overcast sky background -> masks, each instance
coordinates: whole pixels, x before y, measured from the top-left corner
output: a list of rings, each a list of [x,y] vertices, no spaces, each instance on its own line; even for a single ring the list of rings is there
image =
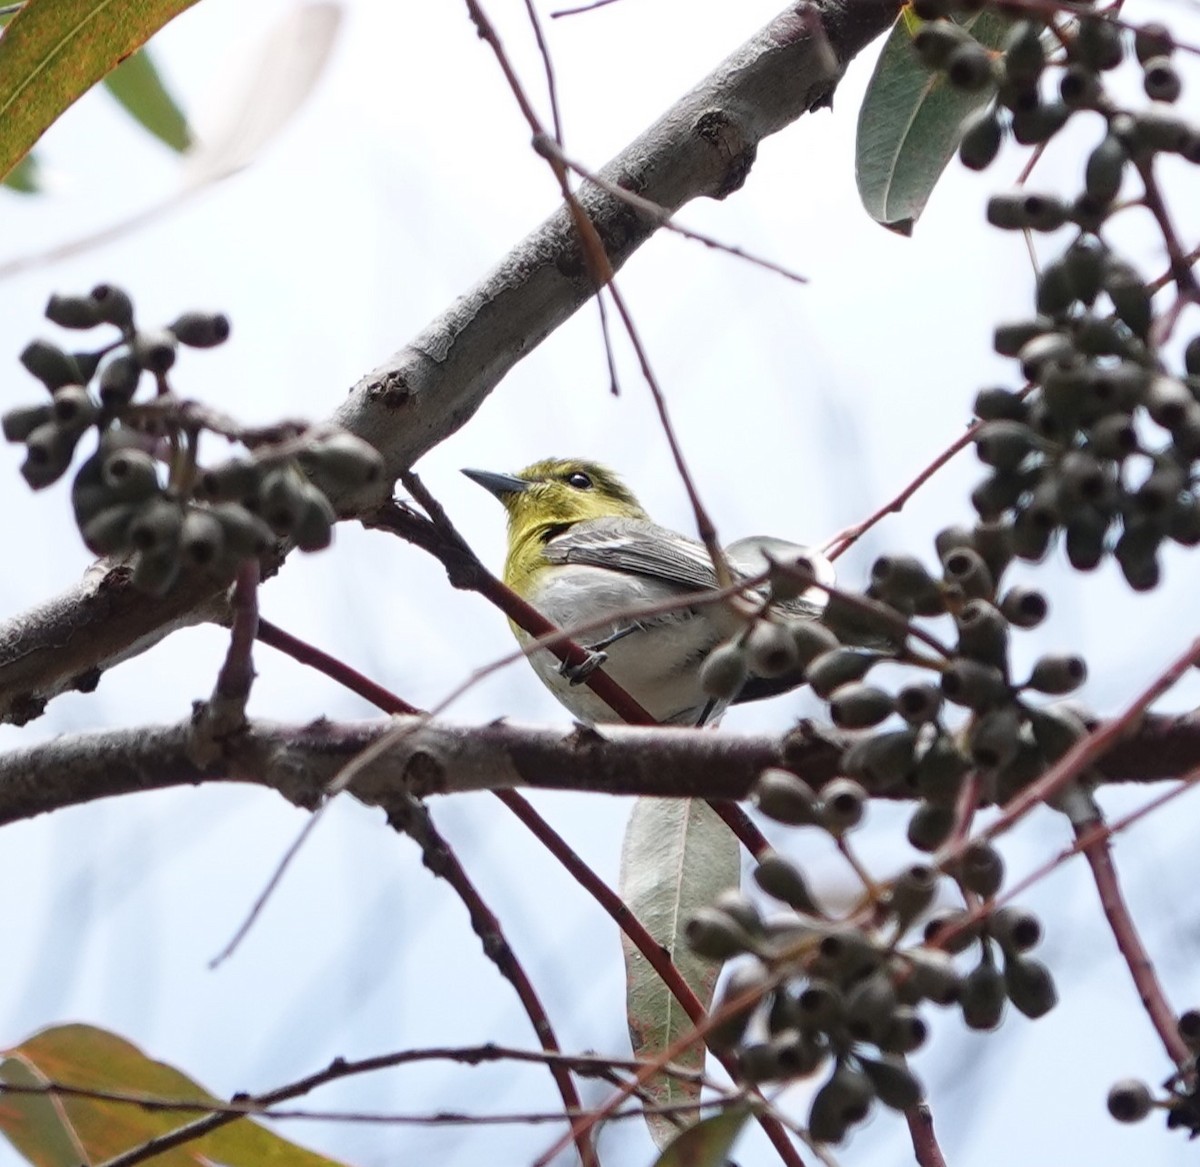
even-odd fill
[[[437,1044],[534,1043],[512,992],[483,957],[461,907],[378,814],[343,798],[319,827],[239,953],[215,972],[207,961],[224,946],[305,818],[271,793],[213,786],[110,801],[6,828],[0,848],[0,905],[8,972],[0,981],[0,1045],[67,1019],[108,1026],[221,1093],[266,1090],[343,1057]],[[807,274],[807,288],[661,232],[620,275],[702,494],[725,541],[761,532],[817,543],[871,512],[962,430],[976,389],[1014,374],[989,352],[992,323],[1028,314],[1032,280],[1022,241],[982,226],[986,194],[1013,181],[1024,158],[1015,151],[981,177],[952,166],[910,241],[870,223],[853,188],[853,130],[874,50],[853,64],[830,112],[812,116],[766,143],[742,192],[687,208],[682,221]],[[223,349],[182,355],[176,387],[250,422],[328,414],[357,379],[416,334],[555,207],[555,189],[488,49],[475,35],[462,3],[390,4],[351,2],[327,73],[298,117],[251,168],[120,241],[0,282],[0,355],[10,360],[3,408],[37,399],[39,389],[14,360],[29,338],[56,332],[40,315],[48,293],[120,282],[151,324],[193,307],[227,311],[235,331]],[[1123,1129],[1106,1120],[1103,1095],[1116,1077],[1167,1073],[1082,866],[1064,867],[1024,899],[1048,918],[1044,953],[1059,977],[1061,1006],[1037,1024],[1012,1016],[998,1036],[969,1035],[954,1016],[940,1017],[931,1046],[916,1057],[951,1165],[1191,1163],[1195,1150],[1155,1122]],[[545,455],[587,454],[618,467],[655,517],[686,532],[691,515],[637,367],[619,339],[622,396],[611,396],[594,305],[586,308],[520,364],[465,427],[423,460],[418,469],[487,563],[500,566],[504,534],[499,505],[457,473],[462,465],[511,471]],[[263,614],[425,707],[511,647],[506,621],[478,597],[449,589],[439,565],[405,544],[346,525],[329,553],[294,557],[262,593]],[[436,800],[433,815],[500,917],[546,1002],[565,1049],[626,1053],[620,951],[614,928],[489,796]],[[727,4],[625,0],[593,13],[548,23],[569,153],[598,167],[776,12],[771,0]],[[1,193],[0,262],[86,234],[172,195],[181,166],[98,92],[73,107],[40,147],[52,191],[36,199]],[[1050,648],[1085,648],[1093,674],[1083,696],[1100,711],[1118,710],[1196,634],[1197,556],[1168,555],[1165,586],[1147,598],[1131,595],[1110,566],[1081,581],[1055,555],[1045,567],[1012,573],[1049,588],[1054,610],[1044,629],[1020,636],[1020,660]],[[1184,797],[1116,843],[1131,903],[1175,1005],[1198,1005],[1195,802]],[[196,628],[107,674],[94,695],[61,697],[29,728],[0,730],[3,749],[66,731],[177,720],[210,691],[226,635]],[[287,3],[203,0],[154,41],[160,67],[201,130]],[[68,482],[33,497],[18,477],[19,448],[0,449],[9,487],[0,523],[11,566],[0,580],[0,615],[8,617],[75,580],[89,561],[68,518]],[[552,1109],[557,1099],[543,1070],[431,1068],[360,1078],[311,1097],[311,1106],[402,1111]],[[353,1163],[526,1164],[549,1142],[551,1128],[427,1129],[292,1124],[289,1134]],[[843,580],[859,586],[875,553],[903,547],[928,555],[936,528],[967,517],[978,466],[964,455],[840,564]],[[374,711],[322,678],[261,647],[251,715],[289,720],[371,717]],[[588,862],[615,884],[625,802],[549,795],[533,800]],[[448,716],[471,724],[497,717],[568,725],[568,717],[520,662],[464,694]],[[903,1120],[882,1112],[839,1153],[842,1163],[883,1167],[910,1161]],[[542,72],[520,2],[487,6],[542,113]],[[1003,844],[1016,878],[1069,842],[1067,827],[1046,811]],[[900,812],[876,809],[864,855],[882,876],[909,860]],[[782,729],[815,706],[796,695],[731,713],[724,729]],[[846,878],[818,838],[772,832],[834,894]],[[640,1167],[654,1158],[649,1138],[633,1124],[604,1133],[605,1163]],[[1045,184],[1079,183],[1080,154],[1057,142],[1039,171]],[[1194,175],[1177,173],[1175,207],[1190,245],[1199,226]],[[1134,215],[1127,226],[1147,276],[1161,271],[1164,257]],[[737,1150],[742,1167],[773,1161],[756,1131]],[[1143,5],[1126,15],[1196,21],[1188,9]],[[1200,687],[1189,677],[1163,708],[1194,707]],[[1148,793],[1116,790],[1102,800],[1116,814]]]

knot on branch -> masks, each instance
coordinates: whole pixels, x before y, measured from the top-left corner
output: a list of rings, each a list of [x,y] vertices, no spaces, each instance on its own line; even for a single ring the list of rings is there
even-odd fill
[[[740,188],[744,183],[756,158],[757,144],[747,139],[739,125],[722,110],[710,110],[701,115],[696,122],[695,133],[703,141],[713,147],[721,161],[722,171],[711,197],[721,199]]]

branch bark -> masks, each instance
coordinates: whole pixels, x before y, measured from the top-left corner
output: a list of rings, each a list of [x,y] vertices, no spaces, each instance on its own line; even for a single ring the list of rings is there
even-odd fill
[[[507,371],[595,294],[568,211],[563,207],[516,246],[498,266],[403,349],[361,380],[333,420],[370,441],[384,455],[390,484],[418,458],[467,421]],[[846,63],[890,25],[900,7],[898,0],[806,0],[786,8],[604,168],[602,176],[672,211],[697,197],[723,198],[744,183],[760,142],[809,111],[828,105]],[[210,619],[224,610],[223,599],[198,583],[182,583],[164,600],[138,594],[119,567],[97,580],[87,580],[54,600],[0,627],[0,720],[23,722],[39,714],[49,698],[69,689],[97,683],[102,670],[149,647],[177,627]],[[606,247],[615,271],[657,230],[654,219],[589,183],[578,194]],[[382,498],[336,499],[344,517],[361,517]]]
[[[499,722],[480,727],[464,727],[415,717],[345,724],[320,721],[304,726],[256,722],[225,742],[222,756],[197,759],[192,723],[63,736],[37,746],[0,755],[0,825],[103,797],[215,781],[249,782],[275,790],[297,806],[313,809],[338,771],[397,723],[409,729],[385,758],[364,770],[349,789],[361,801],[391,810],[399,793],[419,796],[512,788],[538,788],[612,794],[738,800],[746,797],[757,775],[767,766],[784,764],[818,787],[834,776],[843,739],[804,722],[784,737],[715,733],[710,730],[610,725],[564,730]],[[1097,764],[1100,781],[1143,783],[1181,777],[1200,765],[1200,717],[1150,716],[1135,734],[1116,744]],[[907,799],[912,792],[895,788],[870,791],[880,798]]]

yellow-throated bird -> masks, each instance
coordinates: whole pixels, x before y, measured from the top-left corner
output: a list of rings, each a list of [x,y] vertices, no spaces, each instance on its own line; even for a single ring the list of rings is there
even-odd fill
[[[515,475],[467,469],[462,472],[497,497],[508,514],[508,550],[504,570],[505,583],[557,625],[567,631],[585,624],[593,626],[576,638],[615,681],[661,723],[697,725],[719,716],[731,699],[711,697],[701,684],[700,668],[711,651],[737,631],[741,623],[724,604],[688,606],[652,616],[630,616],[641,608],[718,585],[710,555],[701,543],[654,523],[628,488],[609,469],[591,461],[554,458],[533,464]],[[732,573],[744,579],[762,572],[771,560],[790,563],[805,555],[820,581],[833,583],[833,565],[816,551],[779,539],[754,536],[734,543],[724,551]],[[574,715],[589,723],[618,720],[607,704],[580,682],[581,671],[565,669],[548,650],[534,652],[529,659],[542,680]],[[732,700],[745,701],[772,695],[799,684],[800,676],[772,678],[750,674]],[[792,617],[816,618],[824,603],[820,591],[812,589],[777,606]],[[534,638],[514,624],[517,639],[525,645]]]

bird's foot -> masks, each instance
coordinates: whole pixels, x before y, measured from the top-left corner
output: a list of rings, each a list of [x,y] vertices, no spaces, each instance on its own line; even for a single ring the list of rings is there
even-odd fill
[[[578,664],[571,664],[565,661],[561,662],[558,671],[572,686],[582,683],[598,668],[602,666],[608,659],[608,654],[602,650],[586,648],[587,658]]]

